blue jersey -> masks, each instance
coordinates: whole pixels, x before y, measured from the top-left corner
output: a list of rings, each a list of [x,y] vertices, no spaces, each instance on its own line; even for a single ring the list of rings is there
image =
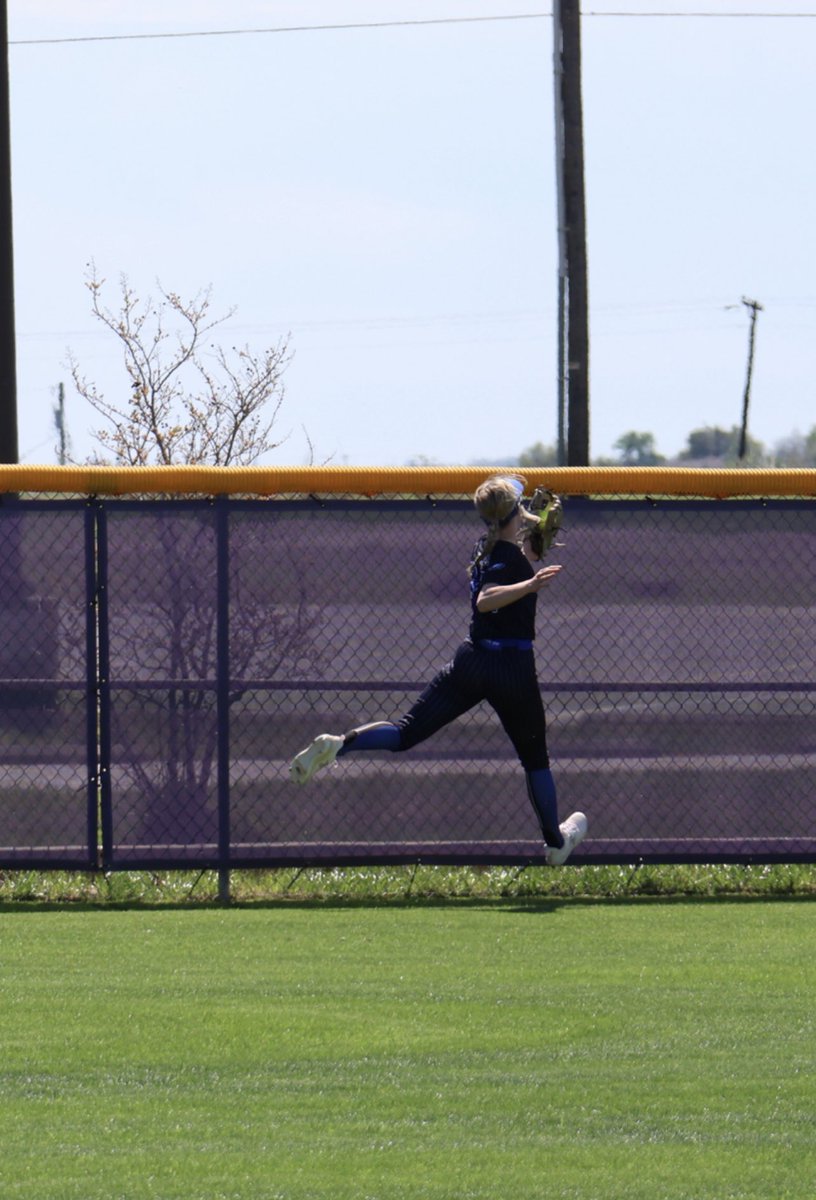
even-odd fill
[[[535,617],[537,596],[535,592],[525,595],[509,605],[493,611],[481,613],[476,608],[477,597],[483,588],[508,585],[532,578],[535,573],[528,559],[515,543],[504,540],[498,540],[490,553],[474,570],[471,577],[471,594],[472,616],[470,635],[472,641],[506,638],[532,640],[535,635]]]

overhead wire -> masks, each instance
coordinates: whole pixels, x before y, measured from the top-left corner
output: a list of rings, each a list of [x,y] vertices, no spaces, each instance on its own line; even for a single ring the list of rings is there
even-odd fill
[[[273,35],[291,33],[342,31],[505,22],[549,19],[553,15],[551,11],[524,13],[401,19],[385,21],[369,21],[328,23],[252,28],[88,35],[46,38],[10,39],[9,46],[53,45],[83,43],[184,39],[196,38]],[[591,10],[584,11],[581,16],[590,18],[675,19],[816,19],[816,11],[769,11],[659,10],[639,11],[622,9],[613,11]]]
[[[126,34],[92,35],[56,38],[11,40],[9,45],[58,44],[76,42],[181,39],[185,38],[266,35],[320,31],[334,31],[493,22],[502,21],[537,20],[552,14],[538,13],[406,19],[387,21],[375,21],[313,24],[269,27]]]

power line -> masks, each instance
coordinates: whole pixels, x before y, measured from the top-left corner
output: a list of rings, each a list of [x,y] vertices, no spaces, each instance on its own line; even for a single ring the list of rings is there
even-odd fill
[[[212,37],[253,36],[326,31],[341,31],[506,22],[551,19],[552,12],[531,12],[527,13],[459,17],[448,17],[270,27],[126,34],[90,35],[70,37],[22,39],[9,40],[9,46],[55,45],[85,43],[184,39]],[[774,19],[816,19],[816,11],[802,12],[756,11],[727,12],[706,10],[688,11],[637,11],[627,10],[607,11],[587,10],[582,15],[589,18],[674,19]]]
[[[816,19],[816,11],[804,12],[748,11],[731,12],[711,11],[650,11],[649,12],[621,11],[589,11],[581,14],[585,17],[644,18],[736,19]]]
[[[263,28],[207,30],[136,34],[119,34],[58,38],[34,39],[11,41],[9,45],[31,45],[118,41],[177,39],[204,37],[216,37],[278,34],[317,31],[336,31],[477,23],[529,20],[538,20],[551,15],[544,13],[523,13],[516,14],[439,18],[409,19],[389,21],[358,22],[271,27]]]

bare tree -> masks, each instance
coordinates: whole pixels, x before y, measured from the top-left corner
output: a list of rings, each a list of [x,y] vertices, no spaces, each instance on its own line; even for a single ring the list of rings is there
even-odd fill
[[[187,301],[158,285],[158,297],[140,298],[125,275],[121,275],[119,310],[110,309],[103,300],[104,281],[91,263],[86,281],[95,317],[120,341],[130,392],[125,400],[111,400],[83,375],[72,353],[68,363],[76,390],[107,423],[93,434],[105,453],[118,464],[135,465],[204,464],[220,466],[250,464],[285,440],[272,438],[284,397],[283,375],[291,359],[287,337],[258,353],[245,346],[226,349],[209,341],[208,335],[232,316],[234,309],[219,317],[211,314],[211,288],[204,289]]]
[[[130,780],[134,826],[147,840],[212,840],[215,835],[214,778],[218,715],[213,680],[218,612],[212,514],[206,510],[182,517],[157,507],[155,515],[146,507],[142,517],[140,551],[130,573],[120,566],[116,577],[123,590],[111,636],[112,674],[133,680],[113,722],[116,758]],[[120,278],[119,307],[114,312],[103,300],[104,281],[91,263],[87,280],[93,314],[121,343],[128,386],[124,399],[110,399],[82,374],[72,355],[69,363],[76,390],[106,422],[94,435],[108,461],[134,466],[191,464],[247,466],[283,442],[272,437],[284,397],[283,376],[291,357],[286,337],[259,353],[233,346],[229,351],[213,343],[210,334],[233,314],[213,316],[209,288],[187,301],[159,286],[158,297],[141,300],[125,275]],[[264,568],[270,557],[270,533],[242,518],[232,532],[241,549],[232,555],[230,567],[230,702],[235,703],[246,695],[240,680],[276,680],[316,665],[319,655],[314,639],[320,612],[308,602],[303,578],[282,596],[276,577]],[[258,687],[251,687],[243,708],[261,712]],[[274,544],[280,553],[289,535],[277,529]]]

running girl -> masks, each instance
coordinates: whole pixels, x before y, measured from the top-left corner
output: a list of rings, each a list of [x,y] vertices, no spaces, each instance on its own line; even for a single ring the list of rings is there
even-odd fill
[[[545,714],[537,677],[533,647],[538,592],[549,586],[561,570],[561,565],[536,566],[529,538],[538,525],[538,518],[522,505],[524,481],[513,476],[492,476],[475,491],[474,506],[488,529],[476,544],[469,570],[472,615],[468,638],[459,646],[453,658],[428,685],[408,712],[396,722],[380,721],[355,728],[343,735],[321,734],[291,761],[290,776],[296,783],[306,784],[318,770],[351,753],[371,751],[407,751],[484,700],[491,705],[513,744],[525,774],[527,792],[548,849],[549,865],[562,865],[588,832],[585,814],[576,811],[559,826],[556,790],[548,755]]]

